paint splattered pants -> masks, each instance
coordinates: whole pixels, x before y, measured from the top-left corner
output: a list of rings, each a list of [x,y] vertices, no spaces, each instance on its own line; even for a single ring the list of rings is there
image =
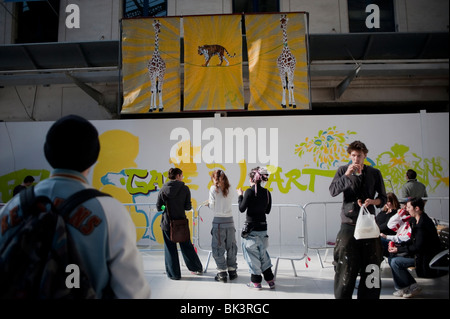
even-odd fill
[[[360,280],[357,295],[358,299],[377,299],[380,297],[381,285],[381,277],[379,267],[383,258],[381,241],[379,237],[374,239],[365,239],[355,240],[354,233],[355,226],[343,223],[337,236],[336,243],[334,250],[334,263],[335,268],[334,293],[336,299],[351,299],[355,286],[357,276],[360,275]]]

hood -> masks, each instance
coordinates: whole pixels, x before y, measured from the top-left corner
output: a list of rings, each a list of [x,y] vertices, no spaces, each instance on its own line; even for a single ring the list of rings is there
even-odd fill
[[[171,180],[164,185],[161,190],[162,193],[169,198],[173,198],[176,197],[185,184],[183,182],[175,180]]]

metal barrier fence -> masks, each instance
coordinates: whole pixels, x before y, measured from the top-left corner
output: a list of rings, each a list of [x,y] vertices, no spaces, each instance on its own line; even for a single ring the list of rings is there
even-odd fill
[[[320,252],[322,250],[326,250],[326,254],[324,259],[326,259],[328,252],[328,250],[334,248],[334,240],[336,237],[338,229],[334,229],[332,235],[330,232],[330,217],[329,212],[332,205],[339,206],[332,208],[332,215],[335,219],[335,223],[334,226],[339,225],[340,228],[340,212],[342,201],[318,201],[316,202],[309,202],[303,205],[302,207],[307,215],[311,216],[313,207],[316,206],[322,206],[322,211],[320,212],[315,211],[314,213],[323,213],[322,242],[308,246],[308,249],[316,250],[316,252],[322,268],[324,267]],[[448,207],[449,197],[428,197],[423,199],[427,201],[425,208],[425,212],[432,218],[436,220],[436,222],[448,224],[449,219],[448,215],[449,211]],[[333,236],[332,243],[329,236]],[[315,228],[315,232],[320,230]],[[305,228],[309,228],[307,224]]]
[[[276,277],[279,261],[282,259],[290,260],[292,265],[295,276],[297,276],[294,261],[299,261],[309,257],[307,256],[308,248],[308,239],[306,226],[306,215],[304,210],[301,205],[293,204],[272,204],[272,210],[269,216],[273,219],[274,213],[274,209],[276,209],[278,224],[277,232],[278,236],[271,236],[270,243],[270,247],[279,246],[279,252],[275,262],[274,274]],[[300,220],[301,226],[297,238],[301,240],[301,245],[295,246],[300,250],[302,245],[304,251],[298,251],[294,252],[295,257],[283,256],[282,248],[283,246],[282,240],[283,228],[281,209],[291,208],[296,211],[296,219]],[[193,241],[198,249],[208,253],[206,264],[204,271],[207,271],[212,253],[212,250],[203,246],[201,234],[205,232],[199,229],[205,215],[201,215],[205,205],[200,205],[197,210],[197,214],[194,219],[193,223],[194,227],[193,236]],[[237,232],[236,236],[238,248],[240,250],[242,242],[240,234],[245,218],[241,218],[241,213],[233,214],[234,221]],[[269,222],[269,231],[276,232],[270,226],[273,222]],[[212,223],[205,223],[208,227],[208,229],[211,229]],[[232,204],[233,208],[237,208],[238,204]],[[212,218],[212,213],[209,217]],[[209,236],[209,242],[211,241]]]
[[[309,202],[303,205],[297,204],[273,204],[272,209],[276,208],[277,213],[278,227],[275,231],[271,226],[269,221],[269,230],[273,233],[277,231],[278,236],[271,236],[270,244],[272,247],[278,245],[279,251],[276,260],[274,275],[276,276],[279,260],[290,260],[292,265],[295,276],[298,276],[293,261],[299,261],[308,258],[308,250],[316,250],[317,255],[322,268],[324,267],[320,252],[322,250],[328,250],[334,248],[334,241],[336,237],[338,229],[330,229],[330,217],[334,218],[332,226],[336,227],[340,227],[340,206],[343,201],[318,201],[316,202]],[[158,244],[153,230],[155,219],[163,213],[156,210],[156,203],[133,203],[124,205],[131,214],[131,207],[135,207],[136,212],[144,214],[147,226],[137,226],[136,229],[145,229],[143,237],[137,244],[141,246],[140,250],[145,250],[154,251],[163,249],[162,244]],[[282,250],[283,244],[282,240],[283,230],[283,215],[281,209],[293,208],[296,212],[296,219],[300,220],[301,226],[297,237],[302,242],[295,246],[295,251],[289,256],[284,256]],[[425,210],[429,216],[440,222],[448,225],[449,221],[448,213],[449,197],[428,197],[423,199],[427,201]],[[200,205],[197,210],[197,214],[193,210],[192,223],[192,241],[196,248],[208,253],[206,265],[204,271],[207,271],[212,253],[210,248],[203,247],[202,241],[200,225],[203,221],[202,210],[206,206]],[[323,239],[318,243],[315,243],[310,246],[309,242],[307,216],[312,215],[314,206],[322,206],[323,219],[320,226],[314,227],[314,233]],[[234,219],[237,232],[236,236],[239,249],[241,246],[241,241],[240,232],[242,228],[245,217],[241,218],[241,213],[236,213]],[[332,209],[332,215],[329,213],[331,205],[339,205]],[[212,223],[205,223],[210,231]],[[269,216],[273,219],[274,211]],[[234,209],[239,205],[233,204]],[[322,234],[317,234],[321,230]],[[275,243],[272,237],[275,237]]]
[[[322,205],[324,210],[323,214],[322,229],[322,239],[321,243],[308,246],[308,249],[315,250],[319,260],[322,268],[324,268],[323,262],[320,254],[320,250],[326,250],[326,253],[328,253],[328,249],[334,248],[334,241],[337,233],[334,234],[333,242],[331,242],[329,235],[332,236],[329,233],[330,224],[328,221],[329,217],[328,212],[329,211],[328,207],[331,205],[339,205],[337,209],[335,208],[332,210],[334,215],[337,215],[339,219],[339,226],[340,224],[340,208],[342,204],[342,201],[324,201],[322,202],[309,202],[303,205],[302,207],[306,214],[308,209],[309,209],[313,206]],[[320,231],[319,229],[316,231]]]
[[[163,245],[157,243],[156,238],[153,231],[153,223],[159,215],[163,214],[156,209],[156,203],[129,203],[124,205],[131,215],[131,208],[134,207],[136,212],[144,215],[146,220],[146,226],[136,226],[136,230],[140,229],[144,229],[144,233],[143,238],[138,241],[137,244],[140,251],[155,251],[163,249]],[[156,226],[159,228],[159,225]]]

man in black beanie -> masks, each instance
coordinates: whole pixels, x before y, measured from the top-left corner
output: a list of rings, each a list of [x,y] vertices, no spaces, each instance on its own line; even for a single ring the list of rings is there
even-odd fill
[[[117,298],[150,298],[150,288],[144,276],[142,258],[136,246],[136,231],[135,226],[127,210],[119,201],[109,196],[102,196],[87,200],[72,212],[68,218],[68,230],[73,239],[82,260],[88,277],[92,284],[98,298],[104,297],[104,292],[108,291],[108,297],[112,294]],[[46,196],[57,206],[73,194],[83,189],[92,188],[89,184],[87,178],[90,168],[97,160],[100,149],[100,144],[97,130],[90,122],[79,116],[70,115],[62,118],[55,122],[48,131],[44,147],[45,156],[49,163],[54,169],[50,177],[38,183],[34,188],[35,196]],[[15,229],[20,223],[14,222],[21,219],[23,214],[20,204],[20,196],[16,196],[8,202],[0,212],[0,220],[6,224],[5,231],[0,232],[0,244],[9,237],[14,235]],[[18,216],[18,219],[11,220],[12,216]]]
[[[100,149],[100,145],[96,128],[89,122],[80,116],[70,115],[62,118],[54,123],[47,133],[44,149],[45,156],[50,165],[56,169],[69,169],[82,172],[91,167],[97,160]]]

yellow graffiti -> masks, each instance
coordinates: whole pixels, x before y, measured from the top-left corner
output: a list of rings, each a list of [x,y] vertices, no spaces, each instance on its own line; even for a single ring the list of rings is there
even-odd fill
[[[96,164],[93,171],[93,186],[98,189],[111,195],[123,203],[133,203],[132,196],[126,188],[120,188],[114,185],[108,184],[102,185],[101,178],[111,172],[117,172],[122,171],[124,167],[129,168],[137,167],[135,160],[139,152],[139,138],[126,131],[120,130],[111,130],[99,135],[101,150]],[[135,207],[130,207],[130,215],[134,223],[138,227],[136,230],[137,236],[136,240],[142,239],[146,229],[140,227],[147,227],[147,221],[144,215],[136,212]]]
[[[353,135],[357,133],[349,130],[346,134],[336,130],[336,125],[327,129],[328,130],[319,130],[318,135],[313,138],[306,137],[304,142],[296,145],[295,152],[300,158],[306,153],[313,153],[313,160],[317,167],[324,167],[328,169],[348,159],[348,155],[346,151],[346,146],[345,142],[348,137],[347,135]]]
[[[187,186],[191,189],[197,190],[200,187],[196,184],[191,184],[192,178],[198,176],[197,168],[197,164],[193,160],[196,155],[200,152],[200,147],[192,147],[190,140],[186,140],[178,143],[177,146],[176,158],[169,158],[169,163],[174,164],[175,167],[179,168],[183,171],[184,181]]]

